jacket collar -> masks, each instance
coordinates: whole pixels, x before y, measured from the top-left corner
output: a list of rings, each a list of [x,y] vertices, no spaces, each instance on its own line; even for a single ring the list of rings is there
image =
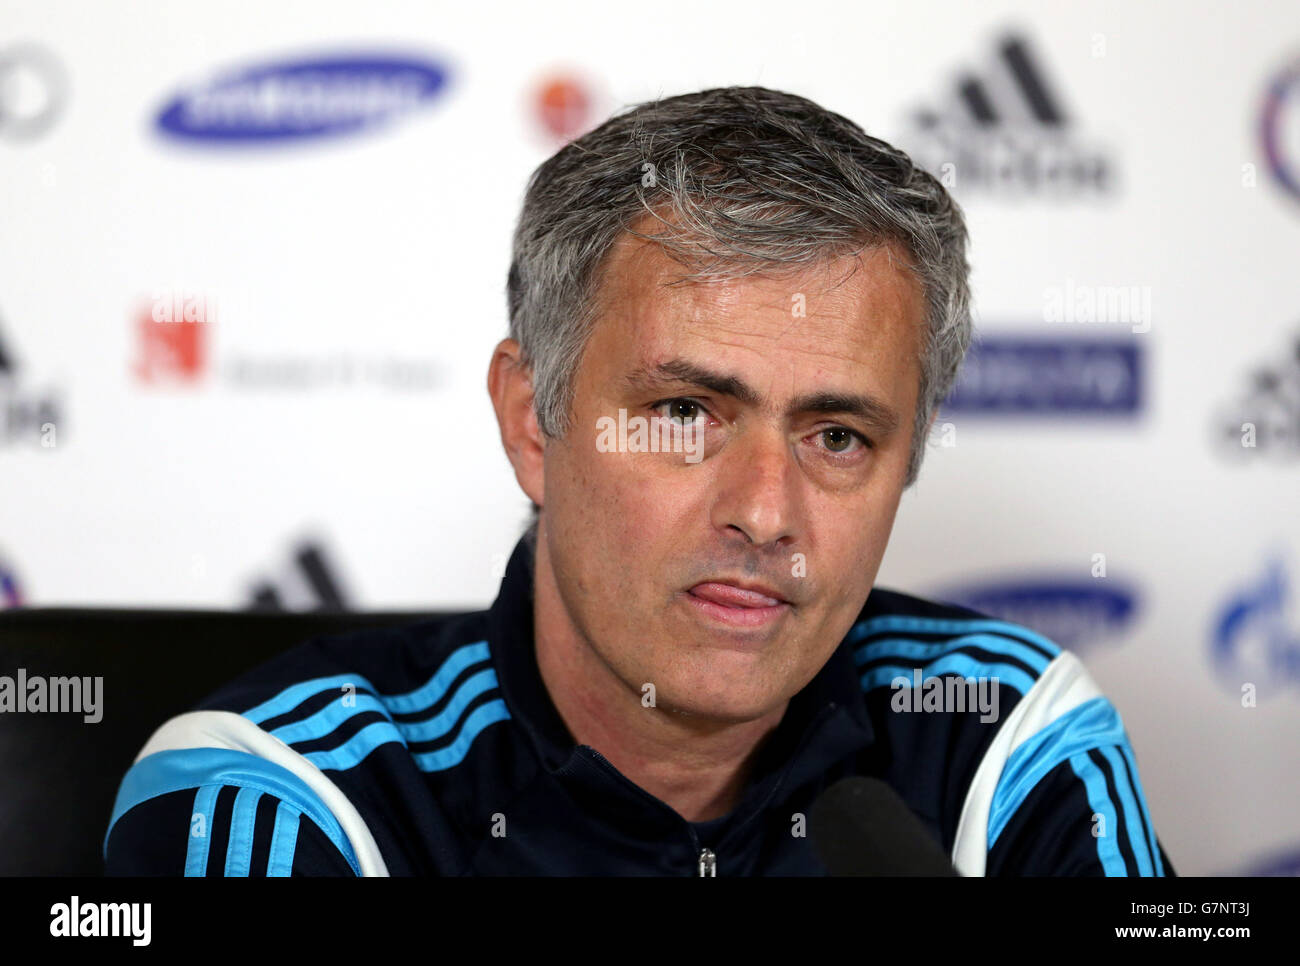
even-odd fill
[[[782,790],[789,791],[821,776],[836,763],[873,743],[874,735],[859,684],[852,646],[846,638],[808,685],[791,699],[781,722],[762,747],[741,803],[729,816],[697,827],[718,825],[763,807]],[[510,713],[526,735],[543,767],[554,775],[572,775],[579,755],[591,755],[591,748],[576,745],[550,697],[538,669],[535,649],[533,611],[533,544],[528,533],[517,544],[506,569],[498,596],[489,612],[490,645],[498,671],[499,684]]]

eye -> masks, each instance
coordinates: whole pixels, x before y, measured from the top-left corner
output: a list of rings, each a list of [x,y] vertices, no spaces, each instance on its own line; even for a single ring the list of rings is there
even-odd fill
[[[668,410],[661,414],[671,420],[683,423],[690,422],[707,414],[707,410],[696,400],[684,397],[678,397],[653,403],[650,409],[659,410],[666,406]]]
[[[852,444],[857,441],[866,449],[874,448],[871,441],[861,434],[840,425],[822,430],[817,434],[824,440],[828,451],[838,455],[848,454],[854,452]]]

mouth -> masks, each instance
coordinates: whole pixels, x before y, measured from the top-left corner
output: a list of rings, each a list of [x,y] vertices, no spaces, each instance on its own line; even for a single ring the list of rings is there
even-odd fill
[[[791,610],[792,604],[776,594],[773,589],[760,585],[742,585],[735,583],[716,581],[706,581],[693,586],[686,593],[687,602],[703,616],[732,628],[752,629],[765,627],[774,623]]]

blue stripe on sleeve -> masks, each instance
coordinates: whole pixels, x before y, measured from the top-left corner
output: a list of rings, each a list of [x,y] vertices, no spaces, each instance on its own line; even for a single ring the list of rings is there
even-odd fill
[[[202,877],[206,876],[211,830],[216,802],[221,786],[217,785],[204,785],[197,790],[188,831],[188,841],[184,876],[189,877]],[[195,817],[201,817],[201,835],[195,835]]]
[[[903,638],[881,638],[859,648],[855,655],[856,662],[860,664],[870,660],[896,656],[911,658],[935,657],[962,647],[972,647],[1018,659],[1040,674],[1044,671],[1052,659],[1026,644],[990,634],[972,634],[940,641],[919,641]]]
[[[252,858],[254,828],[258,802],[262,795],[261,791],[253,788],[241,787],[236,795],[233,808],[227,848],[224,875],[228,877],[248,877]]]
[[[299,813],[284,802],[280,802],[277,808],[266,873],[268,877],[291,877],[300,819]]]
[[[867,620],[856,625],[849,632],[850,642],[856,642],[874,633],[889,631],[909,633],[964,634],[984,632],[1011,635],[1023,641],[1030,641],[1044,649],[1054,658],[1060,653],[1060,647],[1046,637],[1022,626],[1003,621],[988,619],[940,619],[901,615],[886,615]]]
[[[1064,761],[1092,748],[1114,745],[1128,745],[1120,717],[1112,704],[1105,697],[1095,697],[1057,718],[1014,750],[1005,763],[991,804],[988,825],[988,847],[990,851],[1002,830],[1030,793],[1045,776]]]
[[[1107,877],[1122,877],[1127,875],[1127,870],[1116,840],[1118,825],[1115,809],[1107,791],[1105,777],[1085,751],[1074,755],[1069,759],[1072,768],[1085,787],[1090,807],[1095,815],[1102,815],[1104,822],[1104,834],[1096,837],[1098,856]]]
[[[136,805],[153,798],[176,791],[208,785],[230,785],[258,790],[288,803],[315,823],[337,848],[357,875],[362,874],[354,850],[334,815],[303,780],[281,766],[247,752],[213,748],[163,750],[142,758],[125,775],[120,786],[104,843],[105,852],[114,826],[124,813]]]
[[[443,770],[458,764],[465,756],[470,746],[479,733],[490,724],[511,718],[506,706],[502,699],[496,699],[480,706],[469,715],[456,739],[448,746],[438,751],[414,755],[418,768],[427,772]]]
[[[404,723],[398,725],[407,742],[432,741],[441,738],[450,732],[468,705],[480,695],[498,686],[498,681],[495,671],[489,668],[473,675],[465,680],[442,711],[437,715],[423,721]]]
[[[369,711],[377,712],[389,718],[389,713],[380,700],[368,694],[358,693],[351,695],[353,704],[345,704],[341,695],[309,717],[282,726],[273,730],[271,734],[290,745],[316,740],[330,733],[349,717]]]
[[[1035,679],[1022,669],[1011,665],[987,663],[966,654],[946,654],[922,667],[922,680],[948,673],[954,673],[966,678],[979,678],[994,679],[1000,684],[1005,684],[1023,695],[1034,685]],[[889,664],[874,667],[860,677],[860,682],[864,691],[891,684],[897,677],[905,677],[910,684],[916,667],[902,664]]]
[[[487,660],[489,656],[489,649],[485,640],[461,647],[450,655],[437,672],[426,684],[408,693],[385,696],[382,701],[395,714],[414,713],[433,706],[440,700],[456,677],[464,670],[474,664]]]
[[[356,694],[353,704],[344,704],[341,699],[333,701],[309,717],[280,727],[270,733],[290,745],[316,740],[330,734],[349,718],[366,711],[378,713],[391,721],[391,713],[399,711],[390,704],[391,698],[378,699],[368,694]],[[431,741],[447,735],[470,702],[479,695],[499,685],[494,669],[487,668],[466,679],[440,713],[425,721],[394,723],[399,739],[405,742]]]
[[[441,699],[457,676],[465,669],[489,658],[489,649],[485,640],[461,647],[453,652],[425,684],[409,692],[381,697],[382,703],[394,714],[416,713],[434,705]],[[363,676],[358,674],[343,674],[301,682],[293,685],[266,701],[243,713],[244,717],[258,724],[292,711],[309,698],[325,690],[342,690],[347,686],[379,693],[377,688]]]
[[[259,705],[242,713],[243,717],[257,724],[291,711],[312,696],[326,690],[341,690],[346,686],[375,690],[371,684],[360,674],[342,674],[334,676],[314,679],[295,684]]]
[[[1165,873],[1156,835],[1142,787],[1136,764],[1135,755],[1131,747],[1121,745],[1117,747],[1128,767],[1128,772],[1132,780],[1132,786],[1144,819],[1149,848],[1155,867],[1154,875],[1158,877],[1164,877]]]
[[[1154,876],[1154,869],[1149,850],[1149,845],[1145,838],[1139,808],[1132,789],[1128,780],[1126,768],[1116,747],[1111,746],[1098,749],[1110,766],[1117,794],[1123,808],[1128,840],[1138,866],[1138,875],[1146,877]]]
[[[332,749],[305,753],[304,757],[322,770],[347,770],[359,764],[378,747],[391,743],[406,744],[403,735],[392,721],[378,721],[368,724],[341,745]],[[472,742],[485,727],[496,722],[509,719],[510,715],[503,700],[497,698],[478,707],[468,716],[456,737],[448,746],[431,752],[416,753],[411,756],[422,771],[436,771],[451,767],[463,760]],[[460,703],[457,713],[468,703],[468,699]]]
[[[338,747],[329,750],[310,752],[302,756],[322,770],[346,770],[356,766],[377,748],[384,744],[393,743],[406,744],[392,721],[378,721],[367,725]]]

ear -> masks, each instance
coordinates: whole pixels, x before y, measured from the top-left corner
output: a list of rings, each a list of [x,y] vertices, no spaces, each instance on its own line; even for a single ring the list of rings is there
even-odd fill
[[[538,506],[544,506],[544,466],[543,457],[545,441],[536,420],[531,371],[523,362],[521,345],[513,339],[505,339],[496,346],[489,368],[487,386],[497,418],[505,452],[513,467],[517,481],[526,495]]]

